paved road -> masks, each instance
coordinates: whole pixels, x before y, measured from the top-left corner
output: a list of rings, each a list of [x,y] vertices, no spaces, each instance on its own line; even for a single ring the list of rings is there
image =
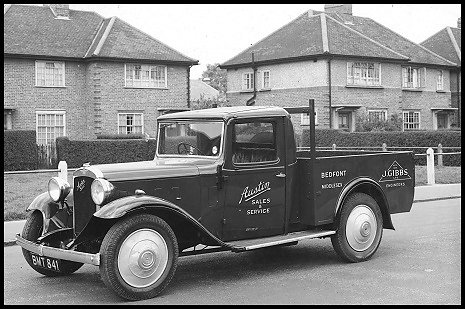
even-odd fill
[[[220,252],[199,256],[180,258],[176,274],[168,289],[158,298],[137,302],[133,304],[461,304],[461,198],[428,202],[415,203],[410,213],[398,214],[391,216],[397,231],[385,230],[380,247],[374,257],[367,262],[352,264],[342,263],[332,248],[330,239],[302,241],[294,247],[271,248],[243,253]],[[62,278],[48,278],[35,273],[24,261],[19,246],[4,247],[4,304],[117,304],[126,302],[113,295],[101,281],[97,267],[86,265],[71,276]]]

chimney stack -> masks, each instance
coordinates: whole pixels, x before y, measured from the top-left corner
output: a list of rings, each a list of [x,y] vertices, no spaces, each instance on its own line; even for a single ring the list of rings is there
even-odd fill
[[[44,4],[45,7],[47,7],[51,8],[52,11],[55,16],[55,17],[69,19],[69,4]]]
[[[325,12],[330,13],[335,13],[352,15],[352,4],[325,4],[324,8]]]
[[[459,17],[457,22],[457,26],[460,30],[461,28],[461,17]]]

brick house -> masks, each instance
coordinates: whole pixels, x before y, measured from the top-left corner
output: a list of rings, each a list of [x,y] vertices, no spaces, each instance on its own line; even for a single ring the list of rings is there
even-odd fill
[[[457,67],[453,70],[450,71],[450,89],[452,97],[452,106],[458,109],[458,116],[457,120],[458,126],[461,126],[460,122],[461,118],[461,18],[459,18],[457,22],[457,28],[451,27],[447,27],[433,35],[421,43],[421,45],[450,61],[457,63]],[[444,112],[438,111],[438,113],[444,114]]]
[[[450,70],[456,68],[456,64],[407,39],[369,18],[354,16],[352,12],[352,5],[325,5],[325,11],[308,11],[219,66],[227,71],[228,88],[227,97],[229,105],[244,105],[249,104],[287,106],[308,106],[308,99],[315,99],[317,127],[323,128],[335,128],[354,131],[360,115],[371,119],[388,119],[394,114],[402,117],[404,130],[419,129],[438,129],[438,120],[435,111],[441,109],[448,116],[456,110],[451,105],[450,83]],[[308,115],[292,115],[302,125],[308,124]]]
[[[156,136],[156,117],[169,110],[185,109],[189,107],[189,93],[190,67],[198,64],[198,60],[191,59],[130,25],[117,17],[105,18],[94,12],[71,10],[67,4],[51,4],[42,6],[22,5],[6,5],[4,9],[4,129],[23,130],[36,130],[38,144],[50,143],[58,136],[64,135],[72,139],[93,139],[100,134],[122,134],[141,133]]]

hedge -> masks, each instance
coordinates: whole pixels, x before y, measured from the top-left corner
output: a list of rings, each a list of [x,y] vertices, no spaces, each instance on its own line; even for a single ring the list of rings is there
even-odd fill
[[[66,161],[69,168],[75,168],[80,167],[85,163],[89,162],[92,164],[103,164],[152,160],[155,155],[156,139],[133,139],[95,140],[88,140],[84,141],[74,140],[70,140],[66,137],[59,137],[57,140],[57,155],[58,161]]]
[[[397,150],[388,147],[432,147],[436,153],[438,144],[440,144],[444,147],[457,147],[453,149],[443,149],[443,152],[461,152],[461,131],[410,131],[402,132],[396,131],[374,132],[349,132],[333,129],[316,129],[315,136],[316,147],[330,147],[334,144],[338,147],[381,147],[385,142],[389,150]],[[455,155],[447,155],[443,156],[443,164],[450,166],[461,166],[461,154]],[[304,128],[301,138],[301,144],[304,148],[309,146],[309,130]],[[426,165],[426,156],[416,156],[416,165]],[[417,154],[426,154],[426,148],[418,149],[409,148]],[[434,160],[437,162],[437,155]],[[402,151],[408,149],[398,149]]]
[[[4,132],[4,171],[29,170],[36,170],[38,167],[38,156],[36,140],[36,132],[33,130],[8,130]]]

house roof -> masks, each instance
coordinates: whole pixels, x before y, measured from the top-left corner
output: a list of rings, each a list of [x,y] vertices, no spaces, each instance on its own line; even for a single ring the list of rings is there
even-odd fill
[[[197,79],[191,79],[190,82],[190,97],[191,101],[201,100],[200,99],[202,95],[204,99],[213,99],[218,98],[219,94],[219,91],[209,85],[201,80]]]
[[[310,11],[302,14],[295,19],[219,66],[223,68],[232,68],[252,65],[251,54],[254,53],[254,60],[257,64],[303,60],[326,56],[362,57],[384,59],[395,61],[451,66],[455,64],[430,51],[418,44],[412,42],[369,18],[355,16],[347,14],[330,13],[317,11]]]
[[[446,27],[424,41],[420,44],[423,46],[441,56],[451,61],[456,63],[461,67],[461,29],[459,28]]]
[[[87,59],[97,58],[123,59],[174,62],[187,65],[198,64],[198,61],[188,57],[128,24],[115,16],[107,19],[94,12],[69,10],[69,19],[57,19],[49,7],[29,5],[18,5],[14,4],[4,14],[4,55],[25,56],[42,56]]]

